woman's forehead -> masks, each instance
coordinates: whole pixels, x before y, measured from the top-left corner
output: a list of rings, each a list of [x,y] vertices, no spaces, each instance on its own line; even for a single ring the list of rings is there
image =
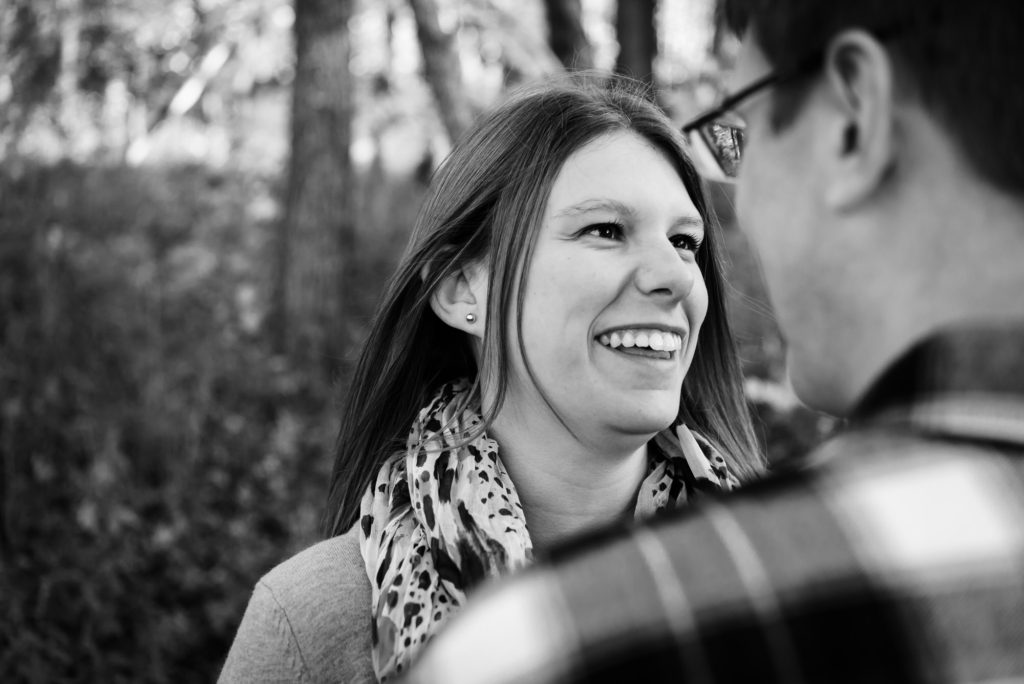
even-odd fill
[[[637,134],[630,131],[615,131],[591,140],[568,157],[554,180],[548,200],[546,218],[552,219],[603,211],[630,218],[650,208],[675,214],[700,217],[677,170],[667,154]]]

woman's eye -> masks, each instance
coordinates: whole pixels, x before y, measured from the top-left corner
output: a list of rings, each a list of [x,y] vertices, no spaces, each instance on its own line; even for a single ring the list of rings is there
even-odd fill
[[[588,226],[584,229],[583,233],[587,235],[591,235],[599,238],[617,240],[622,238],[623,228],[620,224],[612,223],[600,223]]]
[[[681,249],[692,252],[697,252],[702,244],[702,240],[697,236],[686,234],[679,234],[670,237],[670,240],[676,249]]]

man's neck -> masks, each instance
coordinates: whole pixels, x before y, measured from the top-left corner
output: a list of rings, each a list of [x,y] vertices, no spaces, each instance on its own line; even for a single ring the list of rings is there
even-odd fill
[[[914,231],[918,248],[906,250],[902,257],[902,286],[891,289],[887,308],[877,314],[885,322],[876,328],[873,342],[862,349],[861,374],[851,396],[861,397],[890,364],[918,343],[940,331],[1024,319],[1024,202],[994,190],[986,184],[975,181],[945,185],[959,188],[956,193],[922,192],[918,209],[893,222],[892,231]],[[897,255],[888,268],[899,269]]]

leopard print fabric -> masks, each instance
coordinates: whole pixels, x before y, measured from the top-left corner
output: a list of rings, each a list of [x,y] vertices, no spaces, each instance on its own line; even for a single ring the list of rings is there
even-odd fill
[[[532,545],[519,498],[498,455],[498,444],[484,434],[461,446],[461,436],[475,432],[482,422],[476,408],[465,406],[470,384],[466,379],[445,385],[420,413],[411,430],[405,451],[395,453],[384,465],[361,501],[361,549],[372,590],[371,659],[380,682],[407,669],[427,641],[465,601],[466,593],[484,580],[507,574],[531,563]],[[634,517],[646,518],[666,508],[683,504],[695,491],[732,489],[737,484],[720,456],[702,439],[681,425],[673,436],[668,430],[654,440],[649,471],[640,489]]]

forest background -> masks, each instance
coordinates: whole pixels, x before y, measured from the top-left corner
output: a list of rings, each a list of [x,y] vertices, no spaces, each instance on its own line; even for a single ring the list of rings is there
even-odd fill
[[[197,682],[215,679],[256,579],[276,563],[317,539],[346,379],[385,281],[404,245],[430,174],[474,116],[517,86],[581,67],[625,73],[652,83],[659,103],[680,122],[720,96],[720,75],[736,53],[707,0],[4,0],[0,5],[0,682]],[[755,260],[735,226],[729,188],[711,187],[729,249],[730,313],[739,338],[749,401],[770,460],[777,463],[817,440],[833,423],[799,406],[784,381],[782,342],[771,316]]]

